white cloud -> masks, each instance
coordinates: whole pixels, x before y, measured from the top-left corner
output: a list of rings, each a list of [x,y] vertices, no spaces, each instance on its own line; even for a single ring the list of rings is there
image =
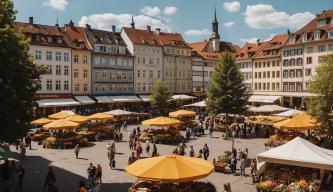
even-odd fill
[[[44,6],[48,6],[58,10],[64,11],[69,3],[68,4],[68,0],[45,0],[43,3]]]
[[[226,2],[223,4],[223,8],[227,10],[229,12],[238,12],[240,9],[240,3],[238,1],[235,1],[231,2]]]
[[[223,23],[223,26],[228,27],[232,27],[234,24],[234,22],[232,21],[228,22]]]
[[[155,16],[159,15],[161,13],[161,9],[160,11],[159,7],[155,6],[156,7],[147,6],[143,8],[139,11],[144,14],[152,17]]]
[[[254,37],[252,38],[240,38],[240,41],[250,43],[256,43],[258,38]]]
[[[166,15],[172,15],[176,13],[177,12],[177,8],[173,6],[169,7],[165,7],[163,13]]]
[[[189,30],[188,30],[184,33],[187,35],[192,36],[196,36],[209,35],[212,33],[206,29],[199,29],[201,30],[195,29],[191,29]]]
[[[245,21],[247,25],[253,28],[260,29],[273,29],[277,28],[286,27],[295,29],[299,29],[315,17],[315,15],[309,12],[298,13],[291,15],[287,13],[282,11],[283,12],[276,11],[272,5],[266,4],[259,4],[255,5],[248,5],[244,14],[245,16]]]
[[[79,24],[81,26],[85,26],[85,24],[89,24],[94,28],[105,30],[111,30],[113,25],[117,26],[117,28],[121,28],[125,26],[129,26],[131,22],[131,19],[132,15],[130,14],[120,14],[107,13],[103,14],[95,14],[81,17]],[[144,15],[136,15],[138,16],[134,16],[134,19],[136,27],[137,28],[145,29],[148,25],[152,27],[152,29],[156,28],[160,28],[164,31],[171,32],[171,28],[170,23],[168,23],[163,20],[158,19],[154,18]]]

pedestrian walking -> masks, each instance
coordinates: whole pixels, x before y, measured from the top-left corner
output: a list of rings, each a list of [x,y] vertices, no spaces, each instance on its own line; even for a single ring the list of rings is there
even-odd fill
[[[147,140],[146,143],[146,148],[145,146],[146,152],[146,154],[149,155],[150,147],[149,140]]]
[[[245,167],[246,161],[244,157],[243,157],[240,162],[240,175],[241,177],[245,177]]]
[[[128,121],[124,120],[123,125],[123,130],[126,131],[127,131],[127,122]]]
[[[250,167],[251,169],[252,183],[253,183],[257,182],[256,178],[257,174],[257,164],[255,159],[253,159],[252,158]]]
[[[25,174],[25,170],[22,164],[20,164],[18,169],[17,170],[18,177],[17,190],[19,192],[23,191],[23,178]]]
[[[94,163],[90,163],[88,169],[87,168],[88,180],[88,185],[89,189],[92,189],[93,187],[93,185],[95,178],[96,169],[94,165],[92,164]]]
[[[205,160],[207,160],[209,156],[209,149],[206,143],[205,143],[202,152],[203,150],[203,155]]]
[[[80,148],[79,144],[77,144],[74,149],[74,154],[75,152],[76,159],[79,159],[78,155],[79,155]]]
[[[96,183],[100,183],[101,185],[102,181],[102,168],[100,164],[97,165],[97,166],[95,178]]]
[[[56,186],[56,179],[55,174],[53,170],[53,167],[52,166],[48,166],[48,170],[44,184],[44,190],[48,192],[53,192],[58,191],[57,187]],[[46,188],[47,186],[47,190],[45,190]]]
[[[153,146],[152,157],[158,156],[157,155],[157,148],[155,143]]]
[[[196,156],[195,155],[194,151],[193,146],[190,146],[189,156],[192,157]]]
[[[137,160],[136,159],[134,152],[132,152],[131,155],[128,160],[128,165],[130,165]]]

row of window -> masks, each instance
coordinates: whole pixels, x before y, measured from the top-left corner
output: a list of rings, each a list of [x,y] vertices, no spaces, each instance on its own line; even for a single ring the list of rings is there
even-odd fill
[[[147,70],[142,70],[142,74],[141,75],[141,70],[138,70],[137,73],[137,78],[147,78],[145,77],[152,78],[159,78],[157,79],[161,78],[161,71],[157,71],[155,75],[155,72],[153,70],[149,70],[145,71]]]
[[[283,56],[285,57],[299,55],[303,55],[303,48],[298,48],[300,49],[296,49],[284,50],[283,52]]]
[[[165,72],[165,77],[176,77],[177,75],[177,71],[178,71],[178,78],[187,78],[185,77],[190,78],[191,76],[191,71],[189,70],[188,69],[187,74],[185,70],[169,70],[166,69]]]
[[[95,56],[94,59],[94,64],[99,65],[99,64],[102,65],[118,66],[123,67],[131,67],[133,66],[131,61],[128,59],[124,59],[118,60],[118,63],[115,58],[111,57],[103,57]]]
[[[135,50],[135,52],[146,53],[151,53],[155,54],[156,53],[160,53],[160,48],[148,47],[143,47],[145,46],[141,47],[137,46]]]
[[[155,58],[150,58],[140,57],[142,58],[138,57],[137,58],[137,64],[141,64],[139,63],[144,64],[160,64],[160,59],[158,58],[157,57],[155,62],[154,59]]]
[[[173,90],[175,89],[180,90],[180,89],[184,90],[187,89],[191,89],[191,83],[193,82],[182,82],[174,83],[168,82],[170,83],[166,83],[166,86],[170,89],[168,90]],[[144,92],[148,91],[152,91],[153,86],[153,82],[148,82],[150,83],[137,83],[136,88],[136,89],[139,93],[140,91]]]
[[[81,88],[80,84],[75,84],[74,87],[74,92],[81,92]],[[88,84],[83,84],[83,85],[82,89],[83,87],[82,91],[84,92],[87,92],[88,90]]]
[[[248,80],[252,79],[252,72],[243,72],[242,75],[243,73],[244,80]]]
[[[299,69],[295,70],[284,70],[283,73],[283,78],[299,78],[303,77],[303,71],[302,69]],[[304,76],[311,76],[312,74],[312,69],[310,68],[306,68],[304,72]]]
[[[132,71],[95,71],[95,76],[96,80],[131,80],[133,79],[133,75]]]
[[[97,44],[93,45],[93,48],[95,52],[111,53],[112,54],[122,54],[122,55],[126,54],[126,48],[124,47],[107,46],[103,45],[95,45]]]
[[[280,78],[280,71],[266,71],[262,72],[256,72],[254,73],[254,77],[255,79],[259,78],[257,79],[266,78],[271,78],[271,74],[272,74],[272,78]]]
[[[74,69],[73,72],[73,77],[75,78],[79,78],[79,69]],[[88,70],[86,69],[84,69],[82,75],[83,78],[88,78]]]
[[[46,80],[46,89],[47,91],[51,91],[55,90],[58,91],[62,90],[61,84],[61,80],[54,80],[56,81],[51,80],[47,79],[49,80]],[[63,89],[64,91],[68,91],[69,89],[69,81],[65,80],[63,83]],[[54,88],[56,89],[53,89]]]
[[[303,87],[302,83],[283,83],[283,91],[289,91],[293,92],[294,91],[299,91],[297,92],[303,91]]]
[[[272,66],[273,67],[277,66],[276,67],[280,66],[280,61],[265,61],[263,62],[255,62],[255,68],[263,68],[268,67],[268,68]]]
[[[82,60],[83,65],[84,64],[87,64],[88,62],[88,56],[87,55],[83,55],[82,58],[80,59],[79,55],[74,55],[73,58],[73,62],[77,64],[80,63],[81,63],[81,59]]]
[[[203,62],[201,61],[192,61],[192,65],[195,66],[202,66]]]
[[[286,67],[292,67],[296,65],[298,66],[302,66],[303,64],[303,60],[302,58],[298,58],[296,59],[292,59],[288,60],[288,59],[283,60],[283,66]],[[312,57],[310,61],[310,58],[308,62],[310,62],[312,63]],[[309,64],[311,63],[307,63]]]
[[[96,84],[95,91],[98,92],[132,92],[133,90],[133,85],[131,84],[118,84],[106,85],[102,85],[98,84],[97,86]]]
[[[241,69],[250,68],[252,68],[252,62],[240,62],[239,65]]]
[[[262,83],[258,82],[260,83],[254,83],[254,90],[259,90],[274,91],[279,91],[280,89],[280,83],[278,82],[271,82],[273,83],[267,82]]]
[[[169,58],[166,58],[167,63],[180,64],[190,64],[190,60],[188,59],[189,60],[183,59],[177,59],[177,62],[175,58],[167,57]],[[159,63],[160,62],[156,63],[159,64]],[[158,61],[158,58],[157,59]]]
[[[52,61],[55,55],[55,61],[62,62],[60,61],[69,62],[69,53],[65,52],[65,53],[58,52],[57,50],[54,55],[52,51],[45,51],[45,60],[50,61]],[[42,60],[43,58],[43,52],[40,50],[35,50],[34,56],[35,60]]]
[[[46,73],[44,74],[48,75],[52,75],[53,73],[53,66],[51,65],[46,65]],[[62,68],[61,70],[62,66],[60,65],[56,65],[55,68],[55,75],[62,75]],[[65,76],[69,75],[69,66],[63,66],[63,75]]]
[[[174,54],[187,56],[191,56],[191,51],[189,50],[178,49],[172,48],[166,48],[166,53],[169,54]]]

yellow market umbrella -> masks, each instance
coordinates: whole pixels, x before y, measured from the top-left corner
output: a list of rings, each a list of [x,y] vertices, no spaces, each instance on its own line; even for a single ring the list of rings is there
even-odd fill
[[[105,113],[97,113],[89,116],[89,120],[109,120],[113,118],[113,116]]]
[[[58,119],[60,120],[56,120],[43,126],[44,129],[49,130],[57,130],[70,129],[74,129],[79,127],[80,126],[79,123],[74,122],[64,119]]]
[[[47,118],[42,118],[35,120],[30,123],[32,125],[44,125],[49,123],[53,121],[54,120],[51,120]]]
[[[206,177],[214,171],[214,166],[208,161],[198,158],[189,157],[185,156],[171,155],[167,155],[163,156],[155,157],[137,160],[132,164],[126,167],[126,171],[130,174],[140,179],[147,180],[157,181],[165,183],[176,183],[192,181]]]
[[[166,117],[161,116],[159,117],[155,117],[157,118],[150,119],[143,121],[142,120],[142,125],[151,126],[161,126],[159,127],[168,126],[177,125],[181,124],[181,120],[180,122],[179,120]]]
[[[169,113],[169,117],[182,117],[195,116],[196,114],[196,112],[188,110],[179,110],[177,111],[171,112]]]
[[[87,123],[85,122],[89,121],[89,117],[85,116],[78,115],[75,115],[68,117],[65,119],[73,122],[76,122],[82,124]]]
[[[305,114],[300,114],[290,119],[285,120],[277,123],[273,124],[273,126],[280,129],[297,130],[306,130],[313,129],[317,128],[317,125],[316,118],[304,113]]]
[[[60,112],[47,116],[51,119],[64,119],[71,116],[75,115],[75,113],[71,113],[66,111],[60,111]]]

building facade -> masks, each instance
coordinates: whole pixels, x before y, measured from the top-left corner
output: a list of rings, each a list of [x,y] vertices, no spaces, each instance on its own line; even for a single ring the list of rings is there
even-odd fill
[[[121,37],[119,32],[116,32],[115,26],[112,27],[112,31],[106,31],[93,29],[88,24],[85,29],[85,32],[90,43],[93,49],[92,60],[92,93],[95,95],[129,95],[133,94],[134,90],[133,85],[133,58],[127,48],[125,43]]]
[[[219,27],[216,14],[216,10],[215,12],[212,24],[212,34],[209,40],[206,40],[189,44],[189,45],[192,49],[194,51],[203,58],[203,80],[201,89],[199,91],[199,87],[196,87],[194,94],[196,94],[201,95],[206,93],[208,89],[209,83],[214,71],[214,68],[217,63],[224,52],[228,52],[235,53],[240,49],[240,47],[231,43],[232,42],[221,41],[219,31],[218,32]],[[192,62],[193,64],[196,62]]]
[[[72,49],[71,56],[72,66],[71,75],[72,81],[71,85],[72,95],[91,95],[92,91],[91,80],[91,74],[92,48],[87,38],[83,27],[74,26],[74,24],[72,21],[64,26],[64,30],[70,40]]]
[[[41,84],[41,88],[37,92],[36,97],[39,99],[66,98],[70,98],[72,93],[71,84],[72,84],[71,77],[71,57],[72,59],[71,50],[71,43],[62,27],[55,26],[51,26],[36,24],[33,21],[33,17],[29,17],[29,23],[22,23],[16,22],[15,25],[16,29],[21,31],[26,37],[30,43],[29,52],[34,58],[34,63],[37,65],[43,65],[47,69],[46,73],[42,75],[40,80]]]
[[[204,58],[202,57],[194,51],[192,51],[192,92],[194,93],[198,93],[202,92],[203,89],[204,91]]]

